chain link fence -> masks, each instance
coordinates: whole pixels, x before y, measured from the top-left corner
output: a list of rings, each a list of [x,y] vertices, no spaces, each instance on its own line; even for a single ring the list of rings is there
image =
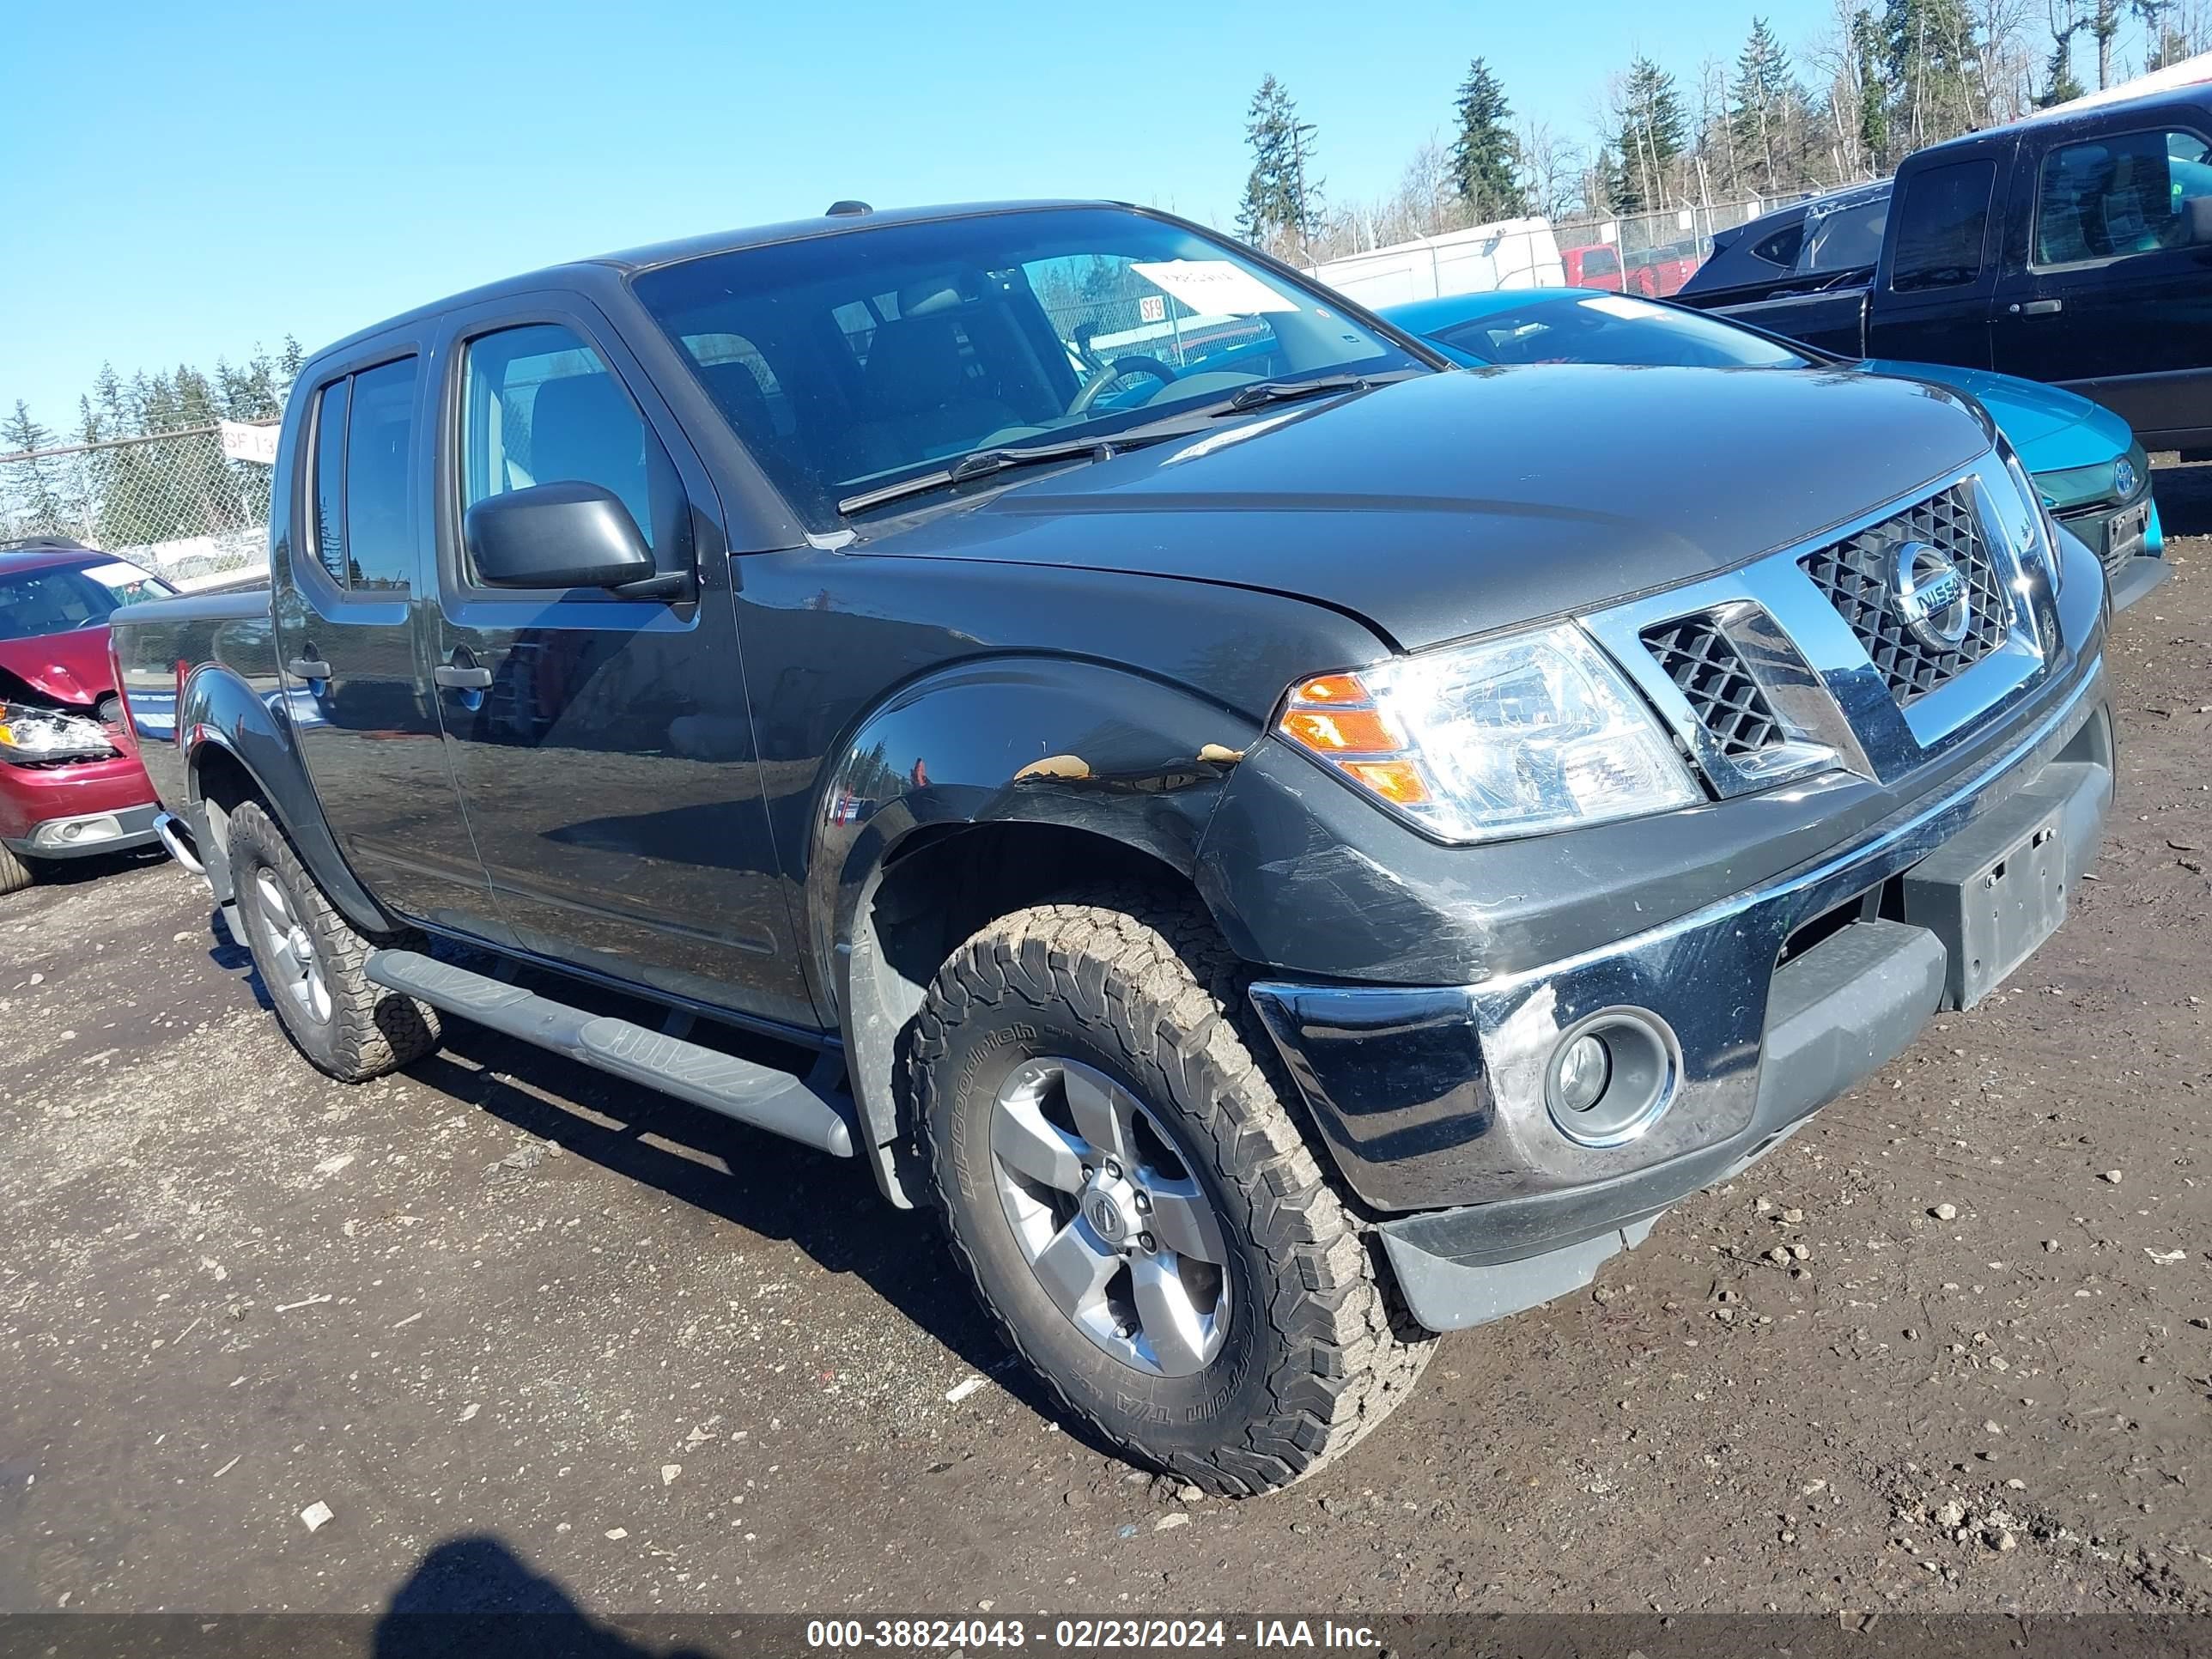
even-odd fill
[[[65,537],[124,558],[186,589],[228,583],[266,573],[271,466],[226,455],[222,426],[206,426],[139,437],[0,454],[0,542],[38,536]]]
[[[1664,210],[1632,216],[1584,216],[1563,218],[1553,224],[1555,238],[1568,266],[1567,281],[1663,298],[1678,291],[1711,252],[1713,236],[1777,210],[1809,198],[1817,192],[1800,191],[1729,203]]]

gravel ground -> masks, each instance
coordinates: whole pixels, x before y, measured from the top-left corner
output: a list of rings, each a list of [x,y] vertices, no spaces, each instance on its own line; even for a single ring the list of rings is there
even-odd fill
[[[2063,930],[1999,998],[1940,1026],[1744,1180],[1682,1206],[1584,1295],[1445,1342],[1415,1400],[1349,1457],[1285,1496],[1190,1503],[1054,1426],[951,1276],[927,1221],[880,1206],[862,1174],[470,1029],[405,1075],[348,1090],[298,1060],[185,872],[145,858],[86,867],[0,904],[0,1610],[317,1610],[488,1606],[555,1589],[590,1612],[1176,1610],[1299,1601],[1369,1609],[2203,1611],[2212,1607],[2212,1465],[2200,1474],[2212,1364],[2212,1199],[2196,1141],[2212,1080],[2205,921],[2212,831],[2205,763],[2212,701],[2212,541],[2181,540],[2175,579],[2116,629],[2124,786],[2109,843]],[[2212,480],[2192,468],[2161,475],[2173,528],[2212,531]]]

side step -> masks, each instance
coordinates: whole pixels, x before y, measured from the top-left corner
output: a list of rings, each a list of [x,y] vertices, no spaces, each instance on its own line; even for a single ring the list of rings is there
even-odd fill
[[[835,1156],[850,1158],[854,1152],[848,1121],[803,1079],[616,1018],[593,1015],[507,982],[411,951],[380,949],[369,954],[363,969],[371,981],[488,1027]]]

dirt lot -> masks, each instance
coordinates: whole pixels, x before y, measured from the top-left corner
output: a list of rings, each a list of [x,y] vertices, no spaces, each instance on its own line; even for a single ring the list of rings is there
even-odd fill
[[[560,1591],[591,1611],[1175,1611],[1281,1601],[1368,1609],[2212,1609],[2212,1177],[2197,1142],[2212,1088],[2211,887],[2212,540],[2190,539],[2173,581],[2119,624],[2112,652],[2125,747],[2114,833],[2067,927],[2001,998],[1941,1026],[1741,1182],[1683,1206],[1585,1295],[1445,1342],[1417,1399],[1343,1462],[1274,1499],[1187,1504],[1052,1425],[948,1272],[927,1220],[882,1208],[862,1174],[466,1029],[408,1074],[355,1090],[327,1083],[294,1054],[185,872],[146,859],[80,872],[0,905],[0,1609],[349,1610],[496,1605]],[[2162,494],[2178,528],[2212,529],[2212,479],[2172,472]]]

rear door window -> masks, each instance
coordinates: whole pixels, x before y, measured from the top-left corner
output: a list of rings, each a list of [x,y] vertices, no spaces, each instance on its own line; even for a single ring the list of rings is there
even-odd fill
[[[316,394],[310,492],[314,556],[336,586],[351,592],[404,592],[409,588],[416,551],[411,473],[419,360],[410,356],[333,380]]]
[[[1895,211],[1895,251],[1889,284],[1893,292],[1905,293],[1972,285],[1980,279],[1996,169],[1994,161],[1984,159],[1929,167],[1912,174],[1900,185]]]
[[[410,356],[354,375],[347,420],[345,498],[346,555],[353,590],[406,591],[416,550],[410,490],[410,463],[415,423],[417,360]]]
[[[315,555],[334,582],[343,588],[349,585],[346,552],[343,495],[347,402],[350,380],[342,379],[322,388],[316,404],[313,497],[314,507],[313,534]]]
[[[2205,140],[2191,132],[2153,130],[2106,137],[2053,149],[2042,161],[2038,180],[2034,262],[2038,267],[2063,266],[2131,257],[2191,245],[2189,202],[2212,195],[2212,157]]]

